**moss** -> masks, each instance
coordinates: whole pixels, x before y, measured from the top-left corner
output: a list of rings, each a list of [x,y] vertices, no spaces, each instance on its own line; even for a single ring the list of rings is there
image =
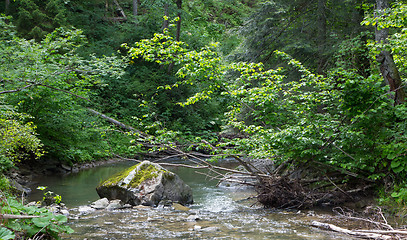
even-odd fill
[[[154,165],[145,165],[147,164],[143,165],[135,175],[129,184],[129,186],[134,188],[141,184],[143,182],[147,180],[152,179],[158,176],[160,171],[161,170],[157,169]]]
[[[115,174],[111,177],[100,184],[100,186],[109,186],[116,185],[119,181],[123,179],[132,171],[136,168],[137,168],[138,165],[135,165],[121,172]]]
[[[141,184],[143,182],[147,180],[152,179],[159,176],[159,171],[163,171],[165,175],[168,171],[158,169],[156,166],[149,164],[141,164],[143,165],[138,164],[114,175],[105,181],[100,184],[100,186],[112,186],[116,185],[127,176],[134,170],[137,168],[139,168],[137,172],[135,174],[128,186],[134,188]]]
[[[166,178],[169,180],[174,180],[176,175],[173,173],[166,170],[162,171],[164,172],[165,179]]]

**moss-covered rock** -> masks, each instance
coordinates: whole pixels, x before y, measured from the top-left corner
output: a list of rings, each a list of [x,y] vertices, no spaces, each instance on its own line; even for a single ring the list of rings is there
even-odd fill
[[[110,200],[115,199],[119,199],[126,203],[133,205],[143,205],[156,206],[162,200],[169,200],[183,204],[191,204],[193,201],[191,188],[187,185],[175,174],[163,168],[159,165],[145,160],[144,162],[129,168],[111,177],[100,184],[96,189],[101,198],[107,197]]]

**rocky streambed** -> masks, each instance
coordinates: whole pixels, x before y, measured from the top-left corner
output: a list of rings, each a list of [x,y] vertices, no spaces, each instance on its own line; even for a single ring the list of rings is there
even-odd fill
[[[312,211],[299,212],[275,211],[265,209],[261,206],[255,204],[255,200],[250,198],[255,194],[251,188],[231,187],[216,187],[217,181],[212,181],[204,175],[197,173],[195,169],[175,168],[170,170],[176,173],[192,188],[194,203],[185,207],[174,204],[160,204],[156,207],[144,206],[134,206],[112,201],[105,202],[105,207],[95,207],[95,201],[99,199],[95,189],[104,179],[136,163],[122,162],[90,169],[65,176],[56,176],[37,179],[37,185],[46,185],[51,190],[63,196],[63,200],[69,208],[69,224],[76,231],[73,235],[63,236],[63,239],[353,239],[348,236],[330,232],[311,227],[309,223],[314,220],[321,221],[327,220],[333,222],[341,220],[329,213],[320,212],[316,214]],[[42,196],[34,193],[33,198]]]

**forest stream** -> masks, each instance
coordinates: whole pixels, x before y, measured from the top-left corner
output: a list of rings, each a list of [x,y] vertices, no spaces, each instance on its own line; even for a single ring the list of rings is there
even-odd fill
[[[69,224],[76,232],[68,236],[63,236],[63,239],[159,239],[296,239],[352,239],[348,236],[334,233],[310,227],[310,222],[314,220],[323,221],[329,219],[333,221],[340,221],[337,217],[328,212],[320,211],[274,211],[255,204],[255,200],[249,197],[256,195],[253,190],[245,187],[235,188],[217,187],[217,181],[208,179],[205,175],[197,174],[195,169],[175,168],[169,169],[176,173],[193,189],[194,203],[189,211],[178,211],[168,207],[146,208],[135,208],[116,210],[101,210],[89,212],[79,211],[81,206],[87,205],[99,198],[94,188],[103,180],[115,173],[135,164],[134,162],[121,162],[93,168],[64,176],[49,176],[37,179],[36,186],[47,186],[49,190],[61,195],[63,202],[69,207]],[[38,200],[42,198],[43,192],[34,191],[30,200]]]

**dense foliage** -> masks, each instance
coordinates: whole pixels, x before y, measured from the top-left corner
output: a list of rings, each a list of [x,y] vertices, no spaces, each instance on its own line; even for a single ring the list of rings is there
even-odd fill
[[[121,154],[132,154],[142,151],[140,145],[129,146],[133,137],[104,122],[88,109],[94,109],[150,135],[150,142],[202,143],[216,152],[272,159],[276,166],[289,163],[294,166],[326,166],[375,183],[402,205],[407,201],[407,124],[406,105],[393,101],[396,91],[390,92],[383,77],[383,65],[377,56],[386,50],[393,59],[402,83],[396,90],[405,92],[406,62],[406,3],[394,0],[390,8],[375,10],[374,0],[256,1],[237,0],[203,1],[143,0],[139,1],[79,0],[18,0],[1,6],[0,10],[12,17],[0,18],[0,140],[0,171],[6,171],[18,161],[27,162],[35,160],[45,165],[51,162],[71,164]],[[378,43],[374,37],[381,30],[389,30],[386,40]],[[217,142],[219,136],[233,136]],[[0,230],[0,234],[9,234],[4,230]]]
[[[224,128],[237,130],[246,136],[242,138],[236,138],[218,145],[218,147],[235,146],[225,151],[231,155],[242,154],[255,158],[272,158],[276,165],[288,162],[294,165],[331,166],[324,171],[331,169],[344,169],[349,175],[375,182],[393,182],[395,187],[392,196],[401,202],[405,201],[406,153],[407,153],[405,104],[398,105],[394,103],[380,73],[376,69],[376,56],[384,47],[391,50],[401,76],[405,75],[403,64],[403,47],[404,35],[395,31],[389,38],[389,44],[375,43],[372,39],[366,44],[364,40],[370,35],[363,33],[340,43],[340,49],[334,53],[335,65],[325,70],[325,75],[314,74],[298,61],[279,51],[273,51],[274,57],[290,66],[283,69],[269,70],[261,63],[233,62],[229,63],[224,60],[214,45],[202,48],[200,51],[188,50],[186,44],[176,41],[167,34],[156,34],[152,39],[139,41],[129,51],[131,56],[164,65],[174,63],[179,66],[177,83],[163,87],[169,89],[183,84],[195,86],[196,92],[184,102],[179,103],[183,106],[189,106],[203,100],[227,98],[229,112],[225,112],[225,121]],[[404,26],[404,21],[399,17],[404,5],[397,3],[392,11],[386,12],[386,22],[382,22],[381,17],[367,17],[365,23],[373,22],[381,28]],[[366,64],[356,64],[359,59],[364,59],[370,67],[366,70]]]
[[[114,57],[106,57],[102,59],[91,57],[88,61],[76,55],[76,49],[85,41],[81,31],[62,28],[58,28],[39,43],[13,36],[13,32],[3,37],[1,44],[1,72],[0,76],[3,82],[2,88],[4,93],[3,98],[4,102],[15,107],[16,111],[32,116],[31,121],[35,124],[38,137],[42,142],[48,159],[56,159],[67,162],[87,161],[97,157],[108,156],[109,148],[102,136],[103,131],[96,130],[97,124],[96,117],[90,115],[84,107],[89,100],[85,100],[91,97],[90,88],[103,84],[104,76],[115,77],[119,77],[120,66],[120,60]]]
[[[128,16],[125,21],[117,20],[117,7],[114,2],[97,0],[91,1],[58,1],[20,0],[22,1],[6,1],[6,5],[0,5],[0,12],[5,12],[9,16],[0,18],[0,70],[1,122],[0,173],[6,173],[18,163],[38,166],[43,169],[56,165],[95,160],[115,154],[130,154],[141,150],[137,147],[129,148],[130,137],[114,127],[110,126],[93,114],[95,109],[149,133],[163,133],[163,128],[179,129],[190,134],[200,131],[210,132],[216,129],[213,119],[217,119],[220,107],[212,103],[212,107],[196,106],[187,109],[175,104],[192,90],[186,87],[177,91],[163,93],[157,88],[164,84],[171,84],[177,81],[171,74],[170,69],[163,69],[156,64],[132,63],[128,65],[123,62],[117,50],[124,50],[119,46],[124,42],[131,42],[148,37],[161,30],[163,24],[164,6],[168,7],[169,17],[173,18],[180,13],[173,1],[136,1],[140,4],[137,15],[131,16],[131,1],[119,2]],[[190,24],[184,24],[182,36],[198,47],[212,41],[215,33],[217,38],[224,37],[223,33],[228,26],[235,26],[241,22],[249,7],[242,9],[235,6],[230,14],[223,14],[231,4],[227,1],[215,2],[196,5],[188,3],[183,14],[183,21]],[[53,224],[64,224],[59,217],[50,216],[44,220],[9,221],[10,225],[0,229],[1,239],[10,239],[16,236],[11,230],[25,233],[27,237],[38,237],[41,231],[55,238],[65,230]],[[2,203],[7,203],[12,209],[2,208],[8,214],[35,214],[33,208],[28,208],[6,196],[10,188],[8,180],[2,175],[0,183]],[[196,12],[214,12],[209,21],[196,18]],[[234,37],[223,51],[228,52],[238,41]],[[38,213],[45,214],[45,209],[37,209]],[[243,1],[239,6],[246,6]],[[222,17],[222,22],[215,22]]]

